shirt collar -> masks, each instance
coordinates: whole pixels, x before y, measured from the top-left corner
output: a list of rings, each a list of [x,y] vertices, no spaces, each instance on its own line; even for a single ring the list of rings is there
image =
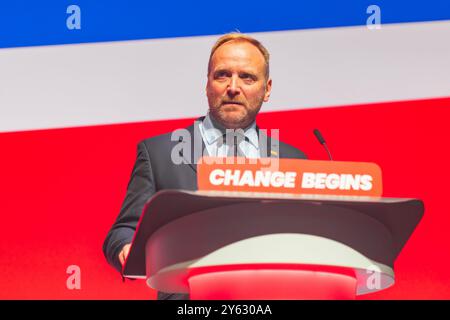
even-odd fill
[[[202,122],[203,131],[206,141],[209,145],[215,143],[218,139],[222,137],[223,135],[222,129],[215,125],[211,118],[209,111]],[[248,139],[249,142],[257,149],[259,149],[259,143],[258,134],[256,128],[256,123],[254,120],[248,127],[244,129],[244,134]]]

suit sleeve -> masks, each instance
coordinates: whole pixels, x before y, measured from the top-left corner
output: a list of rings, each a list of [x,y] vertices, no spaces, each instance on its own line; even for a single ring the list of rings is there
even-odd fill
[[[138,144],[136,161],[132,173],[127,189],[126,196],[121,208],[119,215],[108,233],[103,245],[103,251],[108,263],[121,273],[122,267],[118,256],[124,245],[132,242],[133,237],[144,206],[147,201],[155,192],[155,185],[151,167],[149,154],[145,143],[143,142]]]

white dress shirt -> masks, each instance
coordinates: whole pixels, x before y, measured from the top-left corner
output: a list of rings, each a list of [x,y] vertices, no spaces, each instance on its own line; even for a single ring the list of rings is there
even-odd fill
[[[206,150],[209,156],[218,157],[226,157],[230,148],[234,147],[223,142],[223,133],[220,129],[216,128],[208,113],[202,122],[199,123],[199,129],[206,148]],[[259,142],[255,121],[252,124],[243,130],[246,138],[241,140],[239,144],[239,148],[244,154],[246,158],[260,158]]]

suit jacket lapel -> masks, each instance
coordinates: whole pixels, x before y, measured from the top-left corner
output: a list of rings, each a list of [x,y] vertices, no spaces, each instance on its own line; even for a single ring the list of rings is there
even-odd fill
[[[265,130],[261,130],[257,125],[256,128],[258,134],[258,138],[260,153],[261,158],[273,157],[274,158],[281,157],[279,148],[279,144],[278,140],[274,139],[267,135]]]
[[[205,149],[205,145],[200,132],[199,127],[199,122],[203,121],[204,117],[200,117],[190,126],[186,128],[189,131],[191,139],[190,148],[191,146],[191,154],[190,159],[184,158],[188,163],[190,168],[197,174],[197,163],[202,156]]]

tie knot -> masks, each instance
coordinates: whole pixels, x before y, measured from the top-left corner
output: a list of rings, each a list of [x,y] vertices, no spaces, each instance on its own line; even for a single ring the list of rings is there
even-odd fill
[[[230,131],[223,134],[220,140],[219,138],[220,144],[224,144],[234,146],[232,145],[238,144],[238,145],[243,141],[249,142],[250,141],[248,137],[242,132],[236,131]]]

